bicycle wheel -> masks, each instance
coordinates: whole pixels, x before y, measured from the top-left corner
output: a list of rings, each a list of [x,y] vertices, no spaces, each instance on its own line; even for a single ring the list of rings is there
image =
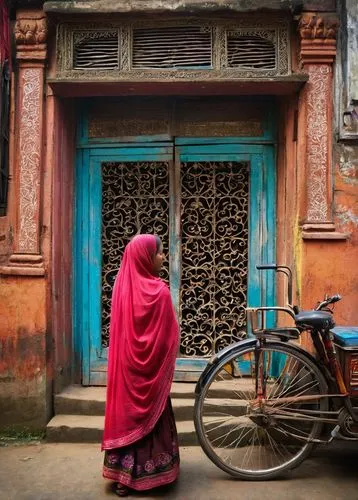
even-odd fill
[[[254,341],[234,353],[228,353],[219,363],[196,398],[194,420],[199,441],[205,453],[218,467],[237,478],[253,480],[264,480],[273,478],[299,465],[308,455],[314,445],[310,440],[316,439],[320,436],[323,425],[318,414],[310,412],[328,410],[328,398],[320,396],[327,393],[327,385],[323,375],[312,360],[305,353],[291,345],[268,341],[261,350],[257,352]],[[261,399],[257,397],[257,378],[264,395]]]

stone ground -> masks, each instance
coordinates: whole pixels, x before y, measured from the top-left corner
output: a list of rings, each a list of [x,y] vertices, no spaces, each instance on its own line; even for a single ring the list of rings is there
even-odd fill
[[[213,465],[198,447],[181,447],[181,475],[176,485],[144,494],[135,494],[131,498],[150,500],[154,499],[193,500],[316,500],[358,500],[358,443],[335,442],[328,446],[317,448],[313,455],[284,479],[261,482],[246,482],[234,480]],[[30,445],[14,445],[0,447],[0,500],[95,500],[117,498],[111,491],[111,483],[101,478],[102,455],[97,444],[63,444],[42,443]]]

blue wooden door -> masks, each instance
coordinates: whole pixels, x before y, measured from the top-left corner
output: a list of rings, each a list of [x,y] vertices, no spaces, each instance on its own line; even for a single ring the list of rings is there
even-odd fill
[[[236,264],[229,252],[225,253],[226,266],[215,265],[216,260],[222,262],[221,250],[241,243],[234,233],[236,225],[225,230],[225,215],[221,208],[223,198],[233,207],[247,203],[247,245],[246,285],[246,295],[241,305],[272,304],[274,295],[274,282],[265,282],[265,275],[257,272],[255,267],[258,263],[274,261],[275,251],[275,185],[274,150],[272,146],[245,143],[233,139],[217,141],[208,138],[202,141],[178,138],[174,141],[165,143],[123,144],[116,147],[95,147],[81,150],[78,159],[76,178],[76,209],[74,247],[74,299],[73,303],[76,352],[81,360],[83,385],[103,385],[106,381],[108,342],[108,318],[109,302],[104,300],[104,287],[111,287],[119,264],[118,254],[111,248],[106,251],[107,240],[115,241],[118,228],[122,231],[119,236],[128,238],[137,232],[154,231],[164,238],[168,257],[165,278],[169,280],[174,304],[182,320],[183,334],[177,365],[177,375],[184,380],[187,371],[200,369],[206,362],[206,356],[221,347],[220,326],[215,334],[199,333],[205,324],[223,324],[216,305],[221,281],[224,285],[234,275]],[[223,185],[233,186],[236,181],[247,186],[247,194],[239,195]],[[214,264],[200,262],[200,252],[195,252],[194,248],[208,248],[207,254]],[[207,245],[214,238],[204,232],[215,223],[213,231],[219,234],[217,246]],[[123,184],[132,186],[132,199],[121,195]],[[195,310],[198,299],[202,305],[200,314],[190,314],[190,307]],[[205,273],[213,267],[217,272],[205,281]],[[109,195],[111,199],[111,217],[105,212]],[[194,266],[183,252],[199,258]],[[140,188],[135,184],[140,176],[143,180]],[[226,297],[221,295],[220,301],[225,304]],[[206,191],[205,181],[212,191]],[[115,183],[118,194],[113,195]],[[230,329],[230,323],[226,322],[226,330]],[[200,274],[200,278],[195,287],[195,280]],[[205,302],[204,294],[211,297]]]

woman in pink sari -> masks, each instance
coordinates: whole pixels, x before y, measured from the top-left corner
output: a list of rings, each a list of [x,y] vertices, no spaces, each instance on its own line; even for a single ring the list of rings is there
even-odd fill
[[[169,290],[167,286],[158,276],[164,258],[162,244],[158,237],[146,234],[135,236],[126,247],[119,272],[115,282],[112,299],[107,394],[105,424],[102,447],[105,452],[103,476],[116,482],[116,493],[120,496],[127,496],[131,490],[145,490],[170,483],[176,480],[179,472],[179,456],[177,432],[169,395],[173,376],[178,345],[178,325]]]

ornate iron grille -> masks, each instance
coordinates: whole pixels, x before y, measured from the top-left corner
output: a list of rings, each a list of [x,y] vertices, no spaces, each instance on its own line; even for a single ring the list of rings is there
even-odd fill
[[[181,353],[190,356],[207,356],[246,336],[246,320],[245,311],[247,296],[248,236],[248,201],[249,183],[248,164],[235,162],[182,163],[181,183],[182,195],[182,276],[181,299]]]
[[[138,233],[148,233],[157,234],[162,238],[165,255],[168,255],[169,226],[169,174],[167,162],[141,162],[129,163],[107,162],[102,164],[102,343],[103,347],[108,347],[110,311],[112,291],[124,249],[129,240]],[[166,260],[162,274],[162,278],[168,281],[168,260]]]
[[[212,62],[212,27],[188,26],[167,26],[169,27],[145,28],[134,28],[133,33],[132,56],[132,66],[134,69],[155,68],[161,69],[182,68],[211,68]]]

